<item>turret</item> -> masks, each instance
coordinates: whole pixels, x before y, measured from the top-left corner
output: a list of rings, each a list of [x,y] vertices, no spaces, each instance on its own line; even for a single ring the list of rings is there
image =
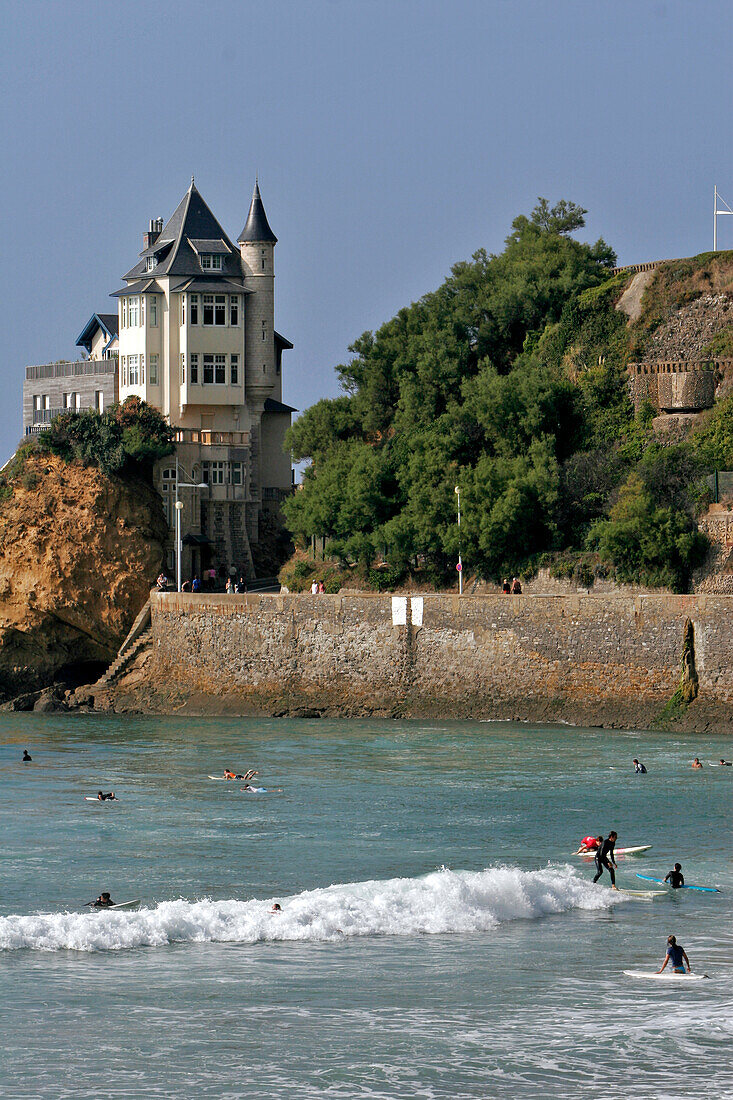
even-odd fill
[[[270,228],[256,180],[246,224],[238,238],[247,293],[245,304],[245,378],[248,401],[259,405],[271,394],[276,384],[276,364],[274,334],[274,249],[277,239]]]

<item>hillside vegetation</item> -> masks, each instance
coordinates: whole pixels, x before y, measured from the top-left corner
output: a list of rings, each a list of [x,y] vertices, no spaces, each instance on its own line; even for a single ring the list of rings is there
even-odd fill
[[[732,468],[731,401],[720,402],[688,442],[664,445],[651,434],[649,408],[636,417],[628,395],[626,364],[642,356],[671,313],[706,294],[724,295],[733,285],[733,257],[724,253],[671,262],[659,268],[642,301],[642,315],[633,323],[614,307],[632,276],[610,274],[617,257],[603,239],[590,246],[572,236],[583,227],[585,210],[565,200],[552,207],[542,199],[529,217],[516,217],[502,254],[475,253],[471,261],[457,264],[440,288],[405,308],[375,333],[365,332],[350,348],[354,358],[336,368],[344,395],[314,404],[293,426],[288,440],[296,460],[310,459],[301,491],[286,503],[286,517],[294,537],[304,546],[312,535],[326,536],[335,559],[358,565],[365,577],[375,562],[384,560],[394,581],[417,571],[438,585],[452,576],[459,551],[455,488],[460,487],[462,504],[461,553],[467,569],[489,580],[513,573],[530,574],[544,561],[558,574],[579,573],[588,584],[598,572],[620,580],[683,589],[707,546],[694,521],[707,500],[704,476],[713,466]],[[730,345],[731,331],[718,332],[708,354]]]

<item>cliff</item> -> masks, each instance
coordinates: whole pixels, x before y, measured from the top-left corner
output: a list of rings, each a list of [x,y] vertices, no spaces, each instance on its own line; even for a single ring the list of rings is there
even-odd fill
[[[53,455],[29,453],[9,477],[0,506],[0,700],[35,690],[59,679],[74,684],[94,679],[114,656],[134,618],[147,598],[150,586],[160,568],[167,529],[159,497],[146,481],[104,476],[97,468],[65,461]]]

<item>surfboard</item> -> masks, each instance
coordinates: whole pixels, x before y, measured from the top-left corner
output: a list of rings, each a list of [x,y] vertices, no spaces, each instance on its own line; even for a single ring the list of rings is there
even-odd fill
[[[141,904],[140,899],[134,899],[120,903],[117,903],[111,906],[101,907],[90,906],[92,912],[98,913],[101,912],[109,912],[115,910],[127,910],[135,908]]]
[[[85,796],[85,801],[96,802],[103,802],[120,801],[117,798],[113,799],[105,799],[101,800],[96,797]]]
[[[666,896],[668,892],[667,890],[636,890],[632,889],[618,888],[618,892],[623,895],[645,900],[652,900],[656,897]]]
[[[618,848],[615,849],[615,856],[630,856],[639,854],[649,850],[653,846],[649,845]],[[591,860],[595,858],[595,852],[587,852],[585,853],[572,853],[575,855],[579,855],[581,858]]]
[[[683,884],[685,885],[675,888],[678,889],[688,889],[706,892],[721,892],[719,888],[697,886],[695,885]],[[666,885],[663,880],[650,876],[637,873],[636,877],[645,880]]]
[[[676,981],[689,983],[709,979],[709,975],[705,974],[690,973],[678,974],[666,970],[662,973],[631,970],[623,970],[624,975],[634,978],[640,979],[659,980],[665,982],[671,982]]]

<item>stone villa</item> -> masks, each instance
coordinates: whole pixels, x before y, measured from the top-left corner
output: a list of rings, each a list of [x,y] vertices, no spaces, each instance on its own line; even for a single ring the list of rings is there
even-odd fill
[[[234,572],[253,573],[251,546],[258,543],[262,513],[276,510],[293,485],[290,457],[283,448],[293,409],[282,403],[282,351],[294,346],[274,329],[274,250],[277,239],[270,227],[256,182],[246,223],[234,245],[195,187],[194,179],[169,221],[151,220],[137,263],[122,277],[126,286],[112,294],[118,301],[118,314],[93,314],[76,342],[89,357],[79,362],[61,362],[27,367],[23,397],[24,434],[38,432],[62,409],[102,409],[133,394],[158,408],[175,428],[176,454],[160,462],[155,472],[171,532],[167,564],[172,570],[175,557],[174,534],[176,496],[182,502],[183,578],[211,567],[221,576]],[[189,487],[194,483],[206,483],[206,489]]]

